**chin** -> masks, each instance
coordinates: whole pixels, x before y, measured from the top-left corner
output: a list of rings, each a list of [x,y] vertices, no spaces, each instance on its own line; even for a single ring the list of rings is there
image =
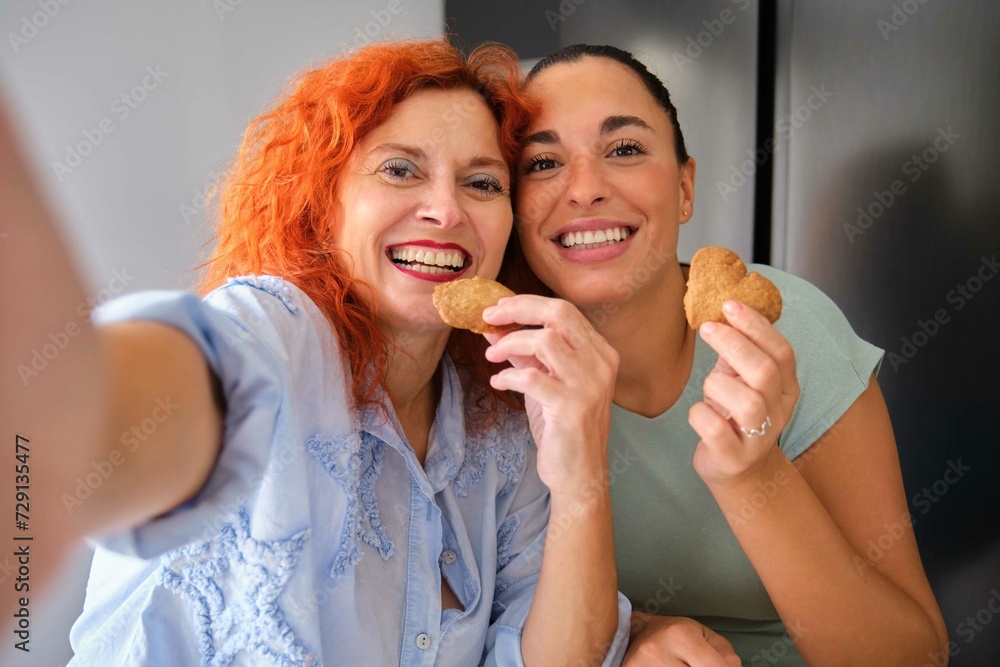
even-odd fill
[[[582,309],[588,309],[604,307],[615,307],[623,298],[628,288],[625,282],[617,272],[590,271],[586,272],[577,272],[583,275],[564,274],[560,280],[548,282],[556,296],[569,302]]]

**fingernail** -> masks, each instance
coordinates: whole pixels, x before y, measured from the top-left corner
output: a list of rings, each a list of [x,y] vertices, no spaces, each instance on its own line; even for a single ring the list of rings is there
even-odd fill
[[[707,322],[702,324],[701,328],[701,332],[703,336],[712,334],[712,333],[717,327],[716,323],[712,322]]]
[[[741,304],[739,302],[728,300],[723,304],[723,309],[726,314],[731,315],[736,315],[740,312],[741,308]]]
[[[495,312],[496,311],[496,307],[494,306],[490,306],[483,311],[482,316],[484,318],[488,318],[492,316]]]

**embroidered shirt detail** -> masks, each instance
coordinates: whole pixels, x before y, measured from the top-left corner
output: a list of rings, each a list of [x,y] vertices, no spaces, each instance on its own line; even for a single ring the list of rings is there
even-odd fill
[[[159,584],[191,601],[202,667],[224,667],[232,664],[241,651],[286,667],[317,667],[318,663],[286,621],[277,602],[290,578],[310,533],[308,528],[284,540],[259,540],[251,537],[247,510],[240,509],[234,522],[223,525],[217,537],[180,548],[162,556]]]
[[[283,279],[277,276],[265,275],[245,275],[231,278],[228,284],[244,284],[261,290],[279,299],[291,313],[298,315],[299,309],[289,289],[289,284]]]
[[[464,460],[453,481],[455,493],[459,496],[467,496],[471,487],[480,482],[484,478],[488,457],[493,456],[499,472],[506,477],[506,482],[497,495],[502,496],[517,486],[524,471],[526,459],[525,448],[530,437],[525,414],[502,408],[495,421],[486,425],[482,419],[466,419],[467,441]]]
[[[377,551],[383,560],[388,560],[394,555],[394,545],[387,535],[380,518],[375,486],[383,461],[385,445],[382,441],[366,432],[357,432],[328,439],[313,437],[306,442],[306,449],[324,468],[336,482],[342,486],[346,495],[346,506],[340,543],[331,568],[331,577],[340,581],[361,559],[360,542],[364,542]]]
[[[507,565],[511,559],[510,550],[512,545],[514,534],[520,524],[520,519],[518,515],[511,515],[504,520],[498,530],[497,543],[497,567],[498,571]]]

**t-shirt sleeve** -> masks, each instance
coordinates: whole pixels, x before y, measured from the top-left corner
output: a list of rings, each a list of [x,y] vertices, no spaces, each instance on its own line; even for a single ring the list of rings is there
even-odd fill
[[[105,549],[149,559],[212,533],[220,522],[237,508],[253,503],[267,468],[279,454],[282,407],[290,401],[289,388],[302,379],[297,377],[293,357],[300,357],[308,350],[320,355],[333,337],[321,329],[325,320],[309,297],[282,279],[269,276],[236,277],[203,299],[191,293],[160,291],[132,294],[107,303],[93,312],[92,319],[97,326],[133,320],[156,321],[179,329],[197,344],[220,383],[225,403],[223,440],[220,452],[209,478],[195,497],[169,512],[133,528],[118,533],[96,537],[93,541]],[[120,450],[125,458],[133,441],[141,447],[140,432],[127,441],[123,433]]]
[[[781,292],[783,304],[782,315],[774,326],[791,344],[795,353],[797,375],[800,386],[800,396],[789,423],[779,437],[779,445],[790,459],[796,458],[823,436],[867,388],[871,375],[878,372],[884,351],[859,338],[837,305],[820,290],[803,279],[766,266],[754,265],[750,269],[757,271],[774,282]]]

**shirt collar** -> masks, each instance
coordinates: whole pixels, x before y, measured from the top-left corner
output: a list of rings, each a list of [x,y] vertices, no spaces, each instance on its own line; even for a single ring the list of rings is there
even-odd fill
[[[449,355],[444,353],[439,367],[441,374],[441,395],[429,436],[424,471],[434,493],[439,492],[454,478],[464,461],[465,447],[464,395],[458,371]],[[377,388],[376,399],[386,406],[389,418],[375,405],[364,405],[358,413],[358,429],[370,433],[409,458],[416,458],[401,436],[402,429],[397,419],[391,402],[383,389]]]

